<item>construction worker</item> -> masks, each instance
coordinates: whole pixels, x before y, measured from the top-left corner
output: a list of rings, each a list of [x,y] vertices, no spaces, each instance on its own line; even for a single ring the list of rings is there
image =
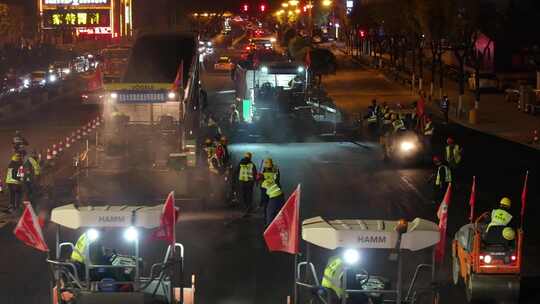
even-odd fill
[[[432,148],[432,143],[434,131],[435,131],[433,122],[431,116],[426,116],[425,124],[423,126],[422,133],[422,137],[424,146],[424,150],[429,154]]]
[[[264,182],[269,181],[275,181],[279,187],[280,183],[280,173],[279,169],[273,162],[272,158],[266,158],[263,162],[263,167],[261,172],[258,176],[258,179],[261,183],[260,190],[260,201],[259,208],[262,208],[265,213],[266,211],[269,198],[267,194],[267,190],[264,186]]]
[[[216,155],[219,162],[220,168],[224,169],[229,165],[230,155],[229,155],[227,143],[228,143],[227,139],[225,136],[221,136],[219,140],[216,144]]]
[[[237,126],[240,121],[240,115],[235,104],[231,104],[230,108],[229,121],[230,124],[233,128]]]
[[[452,176],[451,169],[447,165],[443,164],[442,160],[440,156],[433,156],[433,162],[435,166],[435,170],[433,176],[432,174],[432,179],[434,179],[434,190],[433,203],[437,203],[441,202],[443,198],[449,183],[452,182]]]
[[[440,105],[442,113],[443,113],[445,123],[448,123],[449,121],[449,112],[450,102],[448,96],[447,97],[446,95],[442,97]]]
[[[19,153],[15,153],[12,157],[7,169],[5,182],[8,187],[9,193],[9,203],[8,212],[12,212],[18,209],[21,203],[23,191],[22,190],[22,177],[21,170],[22,165],[21,156]]]
[[[394,133],[407,130],[405,124],[403,120],[397,113],[393,113],[391,116],[393,132]]]
[[[33,194],[35,191],[37,183],[37,180],[41,172],[41,168],[39,164],[34,155],[28,155],[24,152],[22,152],[22,160],[24,171],[24,175],[22,178],[22,184],[24,200],[30,201],[35,203],[33,198]]]
[[[262,183],[262,187],[266,190],[266,194],[268,198],[268,202],[266,207],[265,216],[265,221],[267,227],[279,212],[283,206],[285,202],[285,198],[280,186],[278,184],[274,179],[271,178],[266,180]]]
[[[236,169],[236,180],[239,182],[238,187],[239,185],[240,198],[243,203],[245,207],[246,215],[252,212],[253,189],[255,181],[257,174],[257,170],[255,165],[252,161],[252,155],[250,152],[246,152],[241,160],[238,165]]]
[[[486,232],[493,226],[508,226],[512,219],[512,215],[508,212],[511,207],[511,200],[507,197],[503,197],[499,203],[499,207],[492,210],[491,215],[491,222],[487,225]]]
[[[446,143],[447,141],[447,144],[445,148],[445,160],[448,164],[452,170],[456,170],[457,166],[458,167],[462,160],[462,151],[461,147],[457,144],[455,142],[453,138],[452,137],[448,137]]]
[[[338,255],[330,257],[324,270],[321,284],[328,292],[328,303],[340,303],[340,299],[346,294],[342,285],[344,270],[344,262],[340,256]]]
[[[206,161],[207,161],[210,172],[213,173],[217,174],[218,173],[219,163],[216,153],[216,148],[213,141],[209,138],[208,137],[205,141],[205,145],[204,149],[206,153],[207,157]]]
[[[379,107],[377,104],[376,99],[373,99],[371,104],[368,108],[368,111],[364,118],[367,120],[368,128],[369,132],[372,137],[372,138],[376,138],[378,130],[379,124]]]
[[[12,140],[13,149],[17,154],[17,152],[25,150],[26,146],[30,145],[29,144],[22,134],[21,131],[17,130]]]

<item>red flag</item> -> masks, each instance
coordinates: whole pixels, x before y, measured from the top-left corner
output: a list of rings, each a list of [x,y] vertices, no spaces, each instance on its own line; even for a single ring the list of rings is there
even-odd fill
[[[523,223],[523,220],[525,212],[526,202],[527,190],[528,178],[528,174],[529,172],[527,170],[526,174],[523,188],[521,196],[521,223]]]
[[[473,176],[473,182],[470,196],[469,203],[470,207],[470,211],[469,220],[472,222],[474,219],[475,197],[476,199],[476,178],[477,177]]]
[[[164,240],[171,244],[175,244],[175,226],[177,215],[175,207],[174,191],[169,193],[169,194],[163,207],[160,220],[160,226],[154,231],[152,235],[154,239]]]
[[[416,111],[417,117],[422,117],[425,113],[425,101],[423,96],[420,96],[420,97],[417,103]]]
[[[49,249],[45,241],[39,222],[30,202],[24,202],[25,206],[25,209],[15,228],[13,232],[17,238],[27,245],[41,251],[47,252]]]
[[[176,76],[172,86],[172,90],[177,91],[183,86],[183,71],[184,69],[183,64],[183,60],[182,60],[178,68]]]
[[[307,68],[310,68],[312,63],[311,56],[311,51],[309,48],[306,53],[305,60],[305,64]]]
[[[435,260],[440,263],[442,263],[444,259],[446,242],[447,219],[448,217],[448,208],[450,204],[451,198],[451,183],[449,183],[444,198],[439,207],[437,214],[439,221],[440,240],[435,249]]]
[[[88,91],[94,91],[98,90],[103,89],[103,76],[100,65],[98,65],[98,66],[95,70],[94,74],[89,78],[88,77],[87,87]]]
[[[291,195],[280,211],[264,232],[263,236],[270,251],[281,251],[296,255],[299,251],[299,213],[300,191],[300,186],[299,184],[295,191]]]

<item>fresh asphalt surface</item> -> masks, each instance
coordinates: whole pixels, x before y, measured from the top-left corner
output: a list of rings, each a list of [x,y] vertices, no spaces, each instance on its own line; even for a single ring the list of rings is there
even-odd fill
[[[264,138],[238,136],[230,148],[236,161],[246,151],[252,151],[257,166],[264,157],[271,156],[281,169],[283,188],[288,195],[298,183],[302,184],[301,219],[320,215],[331,218],[411,219],[419,217],[435,220],[435,206],[431,204],[429,187],[426,180],[431,171],[429,165],[404,167],[383,162],[378,145],[365,141],[347,141],[317,140],[312,137],[306,142],[269,142]],[[177,228],[177,239],[184,244],[186,251],[186,273],[196,275],[197,303],[286,303],[286,297],[292,294],[292,277],[293,257],[285,254],[268,252],[262,239],[263,221],[261,216],[241,217],[240,209],[227,207],[222,201],[206,201],[203,208],[183,207],[180,201],[181,221]],[[453,195],[449,221],[449,240],[460,225],[466,222],[467,206],[471,175],[476,174],[478,182],[478,213],[489,209],[505,194],[514,201],[513,212],[518,221],[520,195],[524,171],[530,169],[528,204],[525,227],[526,237],[521,303],[538,303],[540,296],[536,290],[539,271],[540,236],[534,225],[535,216],[540,212],[538,206],[539,195],[538,191],[539,153],[535,151],[454,125],[439,128],[439,137],[443,138],[450,132],[465,149],[465,169]],[[27,247],[13,237],[13,222],[0,228],[0,303],[46,303],[48,294],[48,277],[44,254]],[[233,88],[228,74],[206,71],[203,77],[203,84],[207,89],[209,97],[209,108],[219,114],[232,101],[233,95],[225,92]],[[450,282],[449,261],[448,256],[439,276],[441,281],[443,294],[441,303],[465,303],[463,288],[452,287]],[[396,265],[386,260],[382,255],[366,253],[362,262],[371,273],[392,277]],[[163,253],[163,244],[144,238],[142,242],[142,255],[149,261],[156,261]],[[429,252],[406,254],[409,259],[406,269],[410,270],[416,263],[429,261]],[[87,112],[75,105],[59,111],[67,117],[83,119]],[[328,253],[314,248],[310,254],[320,273]],[[58,119],[56,115],[34,120],[38,131],[30,128],[26,133],[42,132],[47,124]],[[45,227],[45,236],[52,247],[54,240],[54,225],[50,224]],[[203,179],[200,187],[193,189],[193,196],[197,197],[209,188]],[[10,145],[2,145],[2,155],[9,153]],[[76,241],[76,231],[65,236],[72,241]],[[48,202],[51,207],[68,201]],[[277,124],[273,132],[283,132]],[[6,144],[10,138],[6,135],[2,139]],[[304,294],[303,303],[308,303]],[[407,282],[410,274],[404,276]]]

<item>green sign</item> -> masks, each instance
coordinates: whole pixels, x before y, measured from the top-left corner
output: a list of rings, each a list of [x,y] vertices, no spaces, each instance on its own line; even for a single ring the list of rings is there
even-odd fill
[[[252,105],[252,101],[248,99],[244,99],[242,103],[242,117],[245,122],[251,122],[252,120],[253,110]]]

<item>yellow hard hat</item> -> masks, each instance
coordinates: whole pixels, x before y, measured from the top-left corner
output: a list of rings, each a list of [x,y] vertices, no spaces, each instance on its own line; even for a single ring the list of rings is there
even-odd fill
[[[510,199],[507,197],[503,197],[500,202],[500,205],[503,207],[510,208],[512,203]]]
[[[502,232],[503,238],[508,241],[511,241],[515,239],[515,232],[513,228],[509,227],[505,227]]]
[[[15,154],[13,154],[11,158],[12,161],[20,161],[21,159],[21,155],[17,153]]]
[[[270,158],[266,158],[263,163],[263,167],[266,168],[272,168],[273,166],[273,160]]]
[[[211,144],[212,142],[213,141],[209,138],[208,137],[205,141],[205,144]]]
[[[252,157],[252,153],[250,152],[246,152],[244,155],[245,158],[251,159]]]
[[[227,141],[227,137],[225,136],[221,136],[220,140],[222,143],[226,143]]]

